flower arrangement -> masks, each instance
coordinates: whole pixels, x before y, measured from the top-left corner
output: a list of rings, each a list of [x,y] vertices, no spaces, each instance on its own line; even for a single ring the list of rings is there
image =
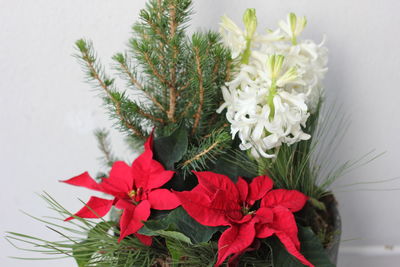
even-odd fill
[[[63,237],[63,241],[56,242],[11,232],[7,238],[13,243],[20,241],[35,245],[41,253],[53,255],[73,256],[79,266],[283,266],[335,266],[340,226],[335,200],[328,187],[346,166],[338,166],[336,170],[321,172],[325,159],[317,157],[318,141],[325,128],[324,119],[320,117],[323,98],[322,80],[327,69],[327,51],[323,41],[319,44],[309,40],[299,38],[306,25],[306,19],[292,13],[274,30],[268,30],[263,34],[256,33],[258,24],[255,9],[249,9],[244,12],[242,29],[226,16],[222,17],[220,33],[210,31],[194,33],[190,38],[185,31],[191,11],[191,0],[149,0],[133,30],[128,52],[115,54],[113,67],[126,82],[126,90],[118,89],[114,79],[106,74],[89,41],[81,39],[76,42],[77,56],[85,71],[89,82],[100,92],[107,110],[119,129],[127,135],[127,145],[144,150],[131,164],[118,160],[111,151],[107,131],[98,131],[96,135],[110,171],[93,178],[86,172],[62,182],[104,193],[104,197],[92,196],[77,213],[70,213],[47,193],[42,196],[63,220],[62,224],[42,220]]]

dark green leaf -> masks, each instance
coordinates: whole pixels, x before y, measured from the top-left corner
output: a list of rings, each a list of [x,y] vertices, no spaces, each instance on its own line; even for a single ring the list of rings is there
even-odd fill
[[[244,163],[242,162],[238,159],[231,156],[230,158],[226,157],[222,157],[218,159],[213,169],[213,173],[214,172],[228,176],[232,181],[237,182],[237,180],[239,176],[244,177],[252,177],[256,175],[252,174],[240,166]]]
[[[176,231],[180,233],[185,236],[189,238],[191,243],[195,244],[209,241],[214,233],[222,229],[223,228],[217,227],[211,227],[205,226],[200,224],[187,214],[187,213],[182,207],[178,207],[178,208],[174,210],[167,216],[159,220],[151,220],[144,222],[144,226],[139,231],[140,234],[151,235],[158,235],[174,237]],[[171,232],[171,236],[169,233],[166,232]],[[181,241],[186,241],[182,239]]]
[[[187,152],[188,140],[187,131],[183,124],[169,136],[161,137],[154,140],[154,149],[155,159],[162,163],[166,169],[170,170],[174,170],[174,164],[182,159],[183,155]]]
[[[173,223],[177,231],[179,231],[183,233],[190,238],[193,243],[195,244],[209,241],[214,233],[222,229],[218,227],[211,227],[202,225],[198,223],[198,222],[188,215],[186,211],[181,207],[180,207],[173,211],[170,215],[170,222]]]

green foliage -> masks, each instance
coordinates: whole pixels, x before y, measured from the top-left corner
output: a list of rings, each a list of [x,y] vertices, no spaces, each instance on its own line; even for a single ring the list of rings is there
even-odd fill
[[[257,162],[253,161],[253,165],[258,164],[259,174],[268,174],[274,181],[276,188],[296,189],[300,191],[312,198],[311,203],[318,209],[325,209],[323,205],[319,200],[323,197],[330,194],[330,186],[340,177],[349,171],[366,163],[377,157],[372,154],[368,153],[357,160],[341,162],[332,162],[332,155],[345,134],[349,120],[344,116],[340,116],[340,110],[336,107],[321,109],[322,99],[318,110],[310,116],[307,122],[307,132],[313,137],[309,140],[299,142],[292,145],[285,144],[280,147],[277,157],[272,159],[261,159]]]
[[[121,90],[117,89],[114,83],[115,79],[105,74],[104,68],[97,58],[90,41],[79,40],[75,43],[78,51],[77,57],[83,66],[86,73],[87,80],[99,89],[104,101],[106,108],[120,130],[127,133],[135,144],[142,142],[154,126],[157,136],[168,136],[177,129],[180,125],[184,124],[190,134],[188,140],[188,151],[193,158],[188,165],[200,169],[205,169],[208,163],[214,161],[216,156],[222,154],[222,147],[229,146],[230,140],[221,133],[216,136],[208,136],[210,132],[214,132],[223,127],[225,119],[215,112],[222,100],[221,87],[229,77],[231,66],[230,52],[222,45],[219,34],[213,32],[195,33],[189,38],[185,32],[191,11],[191,0],[150,0],[139,14],[139,21],[133,25],[133,36],[130,40],[127,52],[115,54],[112,59],[119,78],[125,80],[125,89]],[[218,146],[207,147],[218,141]],[[178,166],[187,167],[184,163]],[[188,155],[185,160],[191,160]],[[203,154],[197,156],[196,152]],[[135,98],[130,97],[135,94]]]
[[[171,170],[175,170],[175,163],[180,161],[187,150],[188,142],[188,134],[186,128],[182,125],[177,129],[169,136],[161,137],[154,140],[154,144],[153,149],[154,149],[155,159],[161,163],[166,169]]]
[[[331,263],[327,255],[322,246],[320,241],[310,228],[299,227],[299,238],[301,245],[301,253],[312,263],[317,267],[334,267],[335,265]],[[284,247],[280,243],[276,237],[270,242],[272,247],[273,255],[273,267],[300,267],[304,266],[295,258],[288,253]]]
[[[196,171],[200,171],[205,169],[209,166],[214,166],[220,156],[227,152],[230,147],[231,136],[228,132],[223,129],[218,130],[214,131],[205,138],[200,141],[197,146],[192,146],[185,155],[181,164],[177,166],[186,173],[187,173],[193,170]]]
[[[67,257],[74,257],[80,267],[82,266],[89,267],[93,266],[100,267],[113,266],[117,267],[134,266],[150,266],[155,262],[156,258],[168,257],[168,252],[165,247],[156,240],[155,244],[151,247],[144,246],[135,237],[127,237],[118,244],[119,231],[115,222],[102,221],[99,223],[90,220],[79,218],[66,222],[62,221],[66,218],[72,215],[53,198],[49,195],[45,193],[42,197],[48,204],[50,209],[56,212],[59,216],[43,219],[31,216],[33,218],[41,222],[46,224],[47,228],[58,234],[63,239],[60,241],[50,241],[38,237],[12,232],[8,232],[6,238],[12,245],[24,251],[42,253],[45,257],[39,258],[18,258],[28,260],[41,259],[39,260],[57,259]],[[22,248],[21,244],[26,244]]]
[[[143,234],[150,235],[159,235],[163,236],[172,237],[177,240],[191,244],[196,244],[201,243],[208,242],[217,231],[224,229],[220,227],[211,227],[205,226],[200,224],[187,214],[187,212],[181,207],[180,207],[170,212],[166,217],[159,220],[150,220],[144,223],[145,225],[139,232]],[[178,236],[177,233],[182,234]]]
[[[103,156],[100,158],[104,164],[105,165],[109,167],[111,167],[114,162],[118,160],[117,159],[112,152],[109,140],[109,133],[107,130],[103,129],[98,129],[94,132],[98,142],[98,146],[99,150],[103,153]]]

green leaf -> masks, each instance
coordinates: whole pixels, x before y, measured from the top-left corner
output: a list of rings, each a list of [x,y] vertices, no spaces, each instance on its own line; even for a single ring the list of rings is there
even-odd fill
[[[336,267],[330,261],[327,254],[318,238],[309,227],[299,227],[299,238],[301,245],[301,252],[305,257],[308,260],[317,267]],[[302,267],[305,266],[301,263],[294,257],[288,253],[284,247],[276,237],[271,241],[271,245],[273,253],[273,259],[274,267]]]
[[[183,124],[178,128],[169,136],[161,137],[154,140],[154,146],[153,148],[155,156],[155,159],[162,163],[165,168],[169,170],[173,170],[175,163],[182,159],[183,155],[186,153],[188,145],[188,134],[186,129]]]
[[[149,235],[160,235],[169,237],[174,238],[187,243],[191,243],[196,244],[205,242],[209,241],[214,233],[224,228],[219,227],[213,227],[205,226],[200,224],[187,214],[187,213],[182,207],[178,207],[178,208],[169,213],[169,215],[159,220],[151,220],[144,222],[144,226],[139,231],[140,234]],[[183,236],[178,235],[175,233],[181,233]],[[190,240],[188,240],[182,236],[186,237]]]
[[[170,231],[164,230],[160,230],[156,232],[161,236],[171,238],[175,240],[179,241],[192,245],[192,243],[189,237],[188,237],[182,233],[177,231]]]
[[[219,227],[211,227],[202,225],[195,220],[191,217],[189,215],[181,206],[173,211],[170,215],[170,222],[175,226],[176,230],[181,232],[188,236],[193,243],[195,244],[204,242],[208,242],[211,238],[213,234],[222,229]]]
[[[254,174],[253,174],[241,167],[242,162],[239,161],[241,160],[230,155],[230,158],[224,157],[220,157],[217,161],[212,171],[216,173],[222,174],[228,176],[232,181],[237,182],[237,180],[239,176],[244,177],[252,177],[256,175]]]
[[[146,235],[154,235],[153,233],[161,230],[165,230],[169,228],[171,223],[169,222],[169,218],[168,216],[158,220],[149,220],[144,222],[143,221],[144,225],[138,232],[138,233]]]

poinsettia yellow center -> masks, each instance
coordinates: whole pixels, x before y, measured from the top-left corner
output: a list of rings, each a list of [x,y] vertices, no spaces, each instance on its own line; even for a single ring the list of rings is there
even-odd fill
[[[137,194],[135,190],[131,190],[133,191],[128,192],[128,196],[131,198],[134,198]]]
[[[242,210],[241,210],[243,215],[247,215],[251,214],[250,215],[254,213],[254,211],[250,211],[251,207],[250,207],[246,205],[245,204],[242,208]]]

